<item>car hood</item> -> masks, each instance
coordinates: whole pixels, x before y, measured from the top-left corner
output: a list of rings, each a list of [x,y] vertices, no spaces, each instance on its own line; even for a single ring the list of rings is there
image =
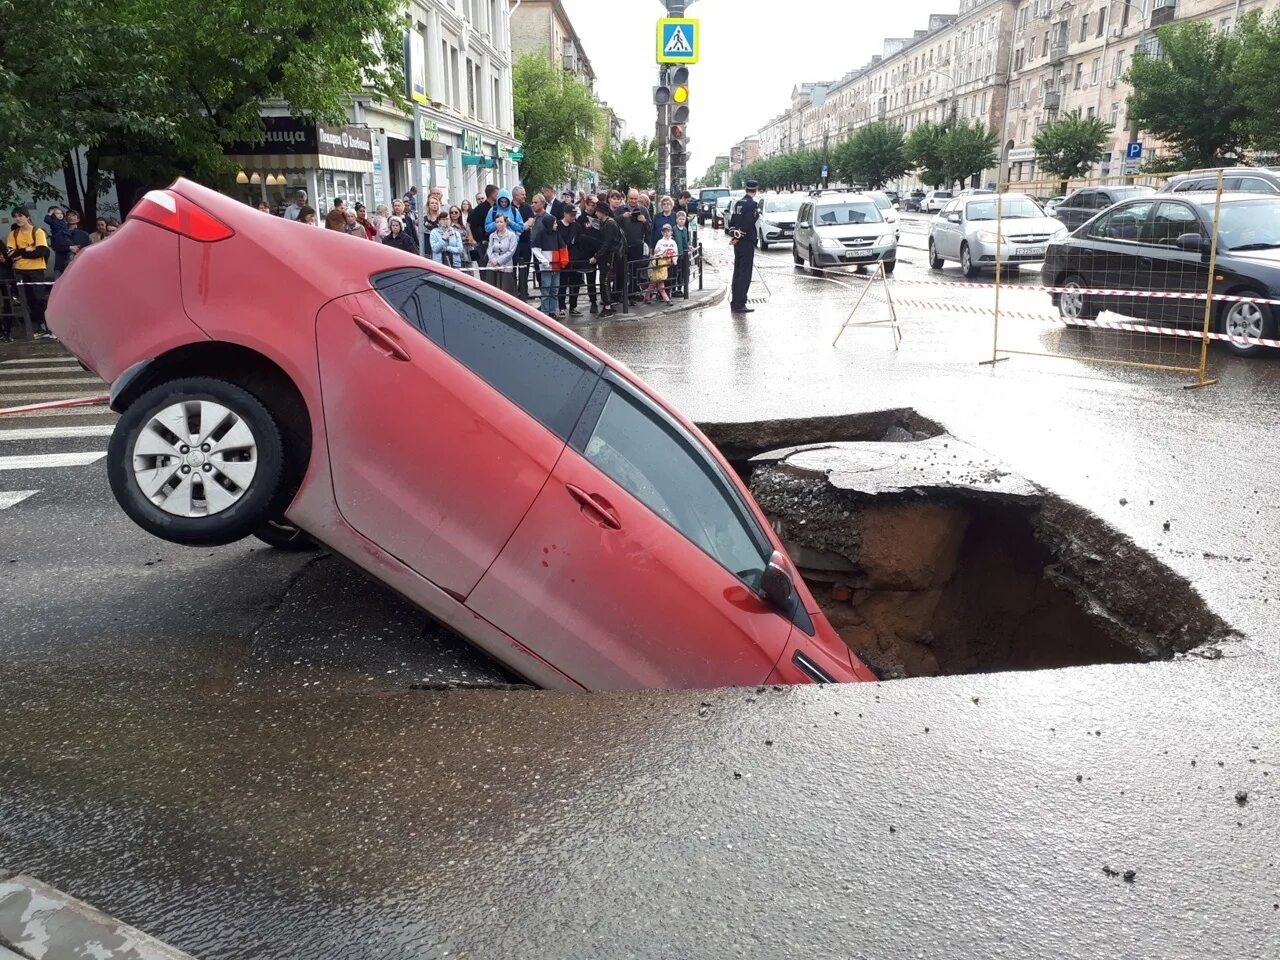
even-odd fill
[[[1232,251],[1223,251],[1226,255],[1241,263],[1255,263],[1269,267],[1280,267],[1280,248],[1270,248],[1272,249],[1243,251],[1236,252]]]

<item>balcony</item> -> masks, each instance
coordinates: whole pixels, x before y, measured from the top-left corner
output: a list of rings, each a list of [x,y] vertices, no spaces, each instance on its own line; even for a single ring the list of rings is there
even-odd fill
[[[1170,22],[1176,17],[1176,0],[1154,0],[1150,16],[1150,27],[1154,28]]]
[[[884,120],[887,116],[887,98],[882,98],[878,101],[876,115],[878,120]]]
[[[1045,111],[1052,114],[1056,114],[1060,108],[1061,92],[1056,90],[1046,90],[1043,95],[1043,99],[1042,103]]]
[[[1064,39],[1055,39],[1050,43],[1049,54],[1049,62],[1052,64],[1057,64],[1063,61],[1067,55],[1068,42]]]

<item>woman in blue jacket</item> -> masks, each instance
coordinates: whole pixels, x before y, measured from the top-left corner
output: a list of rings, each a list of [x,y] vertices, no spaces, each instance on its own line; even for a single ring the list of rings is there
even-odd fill
[[[461,270],[463,253],[462,234],[451,224],[448,212],[441,210],[436,228],[431,231],[430,240],[432,256],[435,261]]]

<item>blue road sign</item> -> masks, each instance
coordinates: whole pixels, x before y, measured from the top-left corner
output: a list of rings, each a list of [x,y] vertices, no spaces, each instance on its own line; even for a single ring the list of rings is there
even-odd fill
[[[698,19],[682,18],[663,18],[658,21],[657,40],[657,62],[690,64],[699,62],[699,23]]]
[[[1127,159],[1141,159],[1143,151],[1143,144],[1137,141],[1128,143],[1126,155]]]
[[[829,165],[823,164],[821,168],[821,177],[825,179],[829,176]]]

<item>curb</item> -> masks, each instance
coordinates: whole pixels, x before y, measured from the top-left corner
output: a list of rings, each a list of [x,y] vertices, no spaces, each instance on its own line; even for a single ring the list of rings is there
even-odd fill
[[[195,960],[190,955],[177,950],[31,877],[22,875],[0,882],[0,960],[8,960],[7,952],[23,960],[68,960],[72,958],[109,956],[116,960]]]
[[[635,309],[629,314],[625,315],[618,313],[614,317],[605,319],[589,318],[585,321],[566,324],[570,329],[581,329],[597,326],[601,327],[622,324],[630,324],[676,316],[715,306],[724,301],[728,287],[722,286],[702,298],[693,296],[687,301],[673,301],[671,305],[658,311],[638,314]]]

